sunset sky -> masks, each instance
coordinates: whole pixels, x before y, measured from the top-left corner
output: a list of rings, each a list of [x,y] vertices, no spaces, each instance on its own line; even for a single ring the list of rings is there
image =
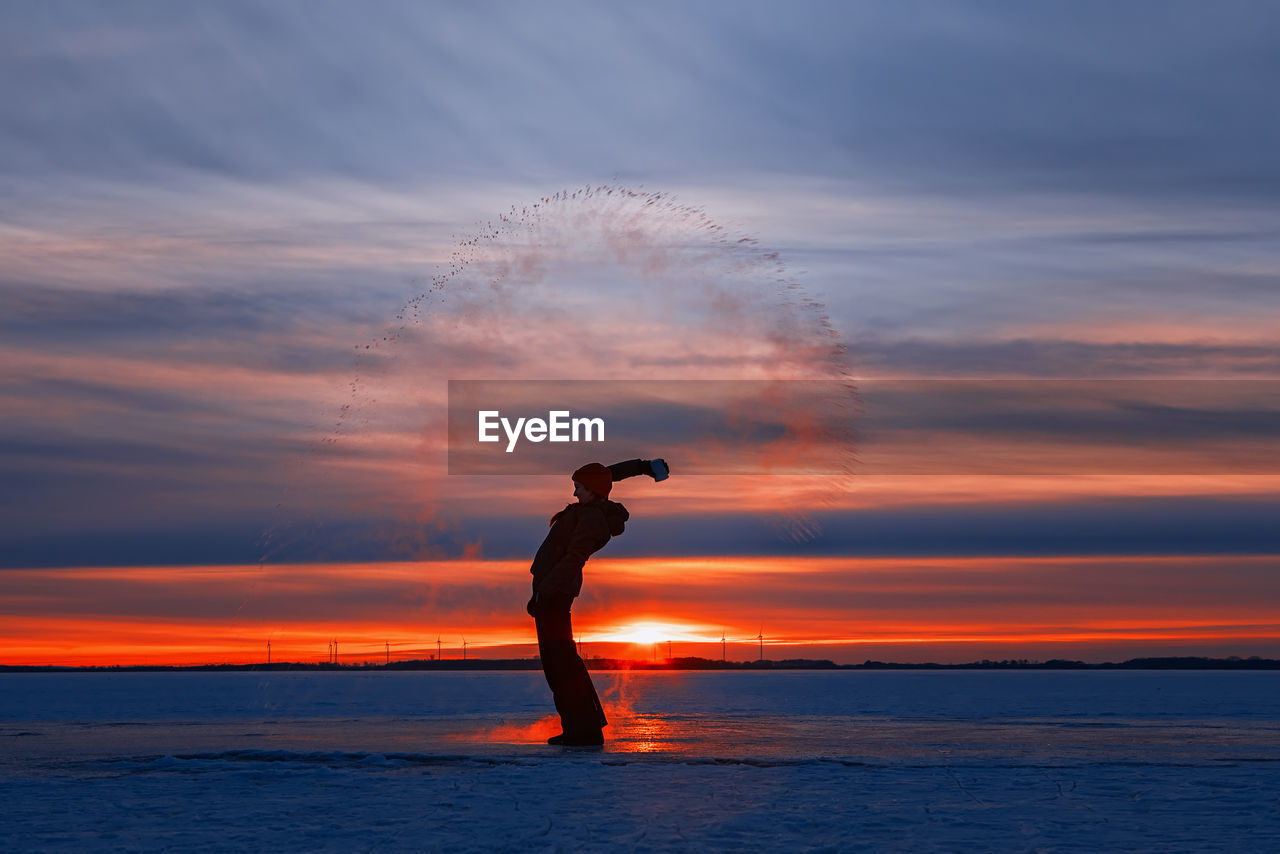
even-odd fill
[[[920,661],[1063,657],[1099,661],[1146,655],[1280,655],[1280,158],[1278,10],[1259,3],[569,3],[6,4],[0,19],[0,665],[245,661],[323,659],[335,638],[345,662],[444,655],[531,656],[527,566],[553,513],[573,498],[569,474],[449,474],[448,381],[644,380],[670,386],[672,398],[622,401],[650,443],[629,454],[669,459],[670,481],[626,480],[613,493],[633,514],[626,532],[591,560],[573,618],[589,655],[720,657],[767,658]],[[848,398],[810,405],[770,393],[729,403],[675,392],[688,380],[838,382]],[[790,450],[738,435],[748,417],[790,431]]]

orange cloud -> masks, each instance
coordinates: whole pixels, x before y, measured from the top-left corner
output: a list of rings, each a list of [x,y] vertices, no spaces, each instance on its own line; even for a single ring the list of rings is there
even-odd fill
[[[767,655],[774,658],[824,655],[851,662],[892,653],[900,660],[967,660],[974,655],[1079,657],[1083,649],[1112,659],[1170,647],[1253,654],[1278,649],[1280,629],[1269,606],[1279,595],[1275,557],[1187,557],[795,559],[762,558],[592,559],[583,596],[575,607],[575,627],[590,655],[665,656],[669,640],[674,654],[720,657],[722,634],[730,658],[755,658],[762,632]],[[472,656],[503,657],[534,655],[532,626],[522,609],[528,590],[527,562],[475,560],[264,567],[167,567],[5,571],[0,574],[0,644],[5,664],[86,664],[245,662],[265,660],[269,640],[275,660],[323,661],[335,639],[343,662],[434,656],[438,636],[445,655],[459,657],[464,637]]]

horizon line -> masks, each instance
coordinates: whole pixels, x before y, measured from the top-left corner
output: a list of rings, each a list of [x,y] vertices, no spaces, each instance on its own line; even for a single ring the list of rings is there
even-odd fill
[[[859,664],[839,664],[829,659],[794,658],[735,661],[687,656],[656,661],[603,657],[586,657],[583,662],[600,670],[729,670],[812,669],[816,670],[887,669],[919,670],[926,669],[1280,669],[1280,659],[1235,655],[1223,657],[1195,656],[1142,656],[1120,661],[1090,662],[1073,659],[986,659],[957,663],[927,662],[914,663],[867,660]],[[535,656],[522,658],[408,659],[391,662],[361,661],[357,662],[305,661],[180,664],[108,664],[92,665],[0,664],[0,672],[190,671],[211,670],[275,671],[306,670],[499,670],[521,671],[542,670],[540,659]]]

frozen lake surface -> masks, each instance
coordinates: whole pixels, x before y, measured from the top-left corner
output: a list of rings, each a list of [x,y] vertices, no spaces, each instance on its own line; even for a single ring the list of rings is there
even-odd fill
[[[472,850],[1183,851],[1280,851],[1280,672],[1033,671],[642,672],[593,674],[612,723],[603,750],[552,749],[543,740],[558,731],[540,672],[0,673],[0,850],[87,850],[464,851]]]

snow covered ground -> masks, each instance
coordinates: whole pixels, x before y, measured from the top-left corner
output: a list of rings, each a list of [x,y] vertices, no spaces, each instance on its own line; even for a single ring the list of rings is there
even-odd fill
[[[0,851],[140,850],[403,851],[577,850],[996,851],[1280,851],[1280,674],[1264,672],[854,672],[594,674],[612,722],[603,751],[556,749],[542,742],[557,729],[540,673],[84,673],[0,674]]]

